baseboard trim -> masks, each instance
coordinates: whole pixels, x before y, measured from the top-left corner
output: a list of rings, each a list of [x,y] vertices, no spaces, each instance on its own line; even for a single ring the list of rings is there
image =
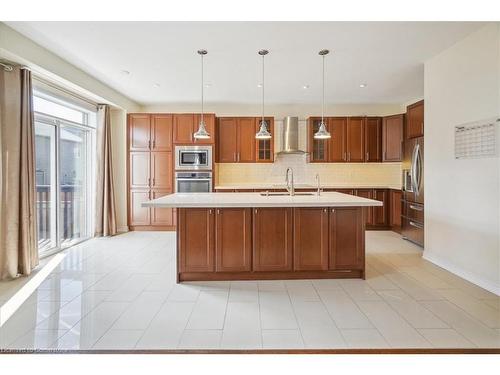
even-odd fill
[[[426,260],[431,262],[440,267],[445,269],[454,274],[486,290],[499,296],[500,296],[500,285],[485,279],[477,274],[464,270],[456,265],[445,260],[433,254],[427,250],[425,250],[422,257]]]
[[[127,226],[118,226],[117,228],[117,232],[120,233],[124,233],[129,231],[129,227]]]

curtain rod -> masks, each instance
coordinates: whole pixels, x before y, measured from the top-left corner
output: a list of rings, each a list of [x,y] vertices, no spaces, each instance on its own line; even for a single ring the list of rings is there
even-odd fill
[[[12,66],[5,63],[0,62],[0,66],[3,66],[4,70],[4,71],[8,71],[9,72],[13,70],[13,67]]]
[[[33,77],[33,79],[42,83],[50,87],[66,94],[74,98],[84,102],[92,106],[97,107],[98,103],[97,103],[78,94],[63,87],[59,86],[59,85],[48,80],[35,73]]]

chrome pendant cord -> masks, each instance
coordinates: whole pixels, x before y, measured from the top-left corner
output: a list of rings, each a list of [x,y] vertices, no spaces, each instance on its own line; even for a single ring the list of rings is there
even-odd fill
[[[201,122],[204,123],[204,60],[204,54],[202,53],[200,54],[201,58]]]
[[[323,54],[322,57],[322,116],[321,121],[324,125],[324,111],[325,93],[325,54]]]
[[[265,53],[262,53],[262,123],[264,123],[264,104],[265,86]]]

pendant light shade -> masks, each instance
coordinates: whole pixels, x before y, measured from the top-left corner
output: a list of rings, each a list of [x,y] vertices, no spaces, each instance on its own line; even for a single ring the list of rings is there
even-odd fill
[[[329,52],[329,50],[321,50],[319,53],[320,56],[322,56],[322,113],[320,125],[318,130],[314,135],[314,139],[327,139],[331,138],[331,135],[326,128],[325,122],[324,119],[324,112],[325,90],[325,67],[324,63],[325,61],[325,57]]]
[[[271,134],[268,130],[264,115],[264,77],[265,79],[264,72],[264,57],[270,52],[266,50],[261,50],[257,53],[262,57],[262,118],[260,122],[260,127],[258,132],[256,133],[255,138],[258,139],[271,139]]]
[[[201,114],[198,129],[193,135],[195,139],[209,139],[211,135],[207,132],[204,120],[204,76],[203,63],[203,59],[207,52],[206,50],[198,50],[197,52],[201,57]]]

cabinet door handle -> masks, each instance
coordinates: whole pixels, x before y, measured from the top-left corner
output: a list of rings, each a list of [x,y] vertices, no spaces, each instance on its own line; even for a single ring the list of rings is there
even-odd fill
[[[343,160],[346,161],[347,159],[347,155],[346,154],[348,153],[344,152]]]
[[[369,152],[366,152],[366,159],[368,162],[369,158]]]
[[[410,204],[409,207],[414,210],[421,211],[423,211],[423,208],[421,207]]]
[[[153,140],[153,150],[155,147],[155,140]]]
[[[153,184],[151,185],[155,186],[155,178],[153,178]]]
[[[236,155],[236,152],[234,152],[233,155],[233,161],[237,162],[235,161],[237,161]]]
[[[351,152],[349,152],[348,155],[348,161],[352,160],[351,159]]]
[[[149,140],[148,143],[148,149],[151,149],[151,140]]]
[[[323,211],[326,213],[327,211],[326,207]]]
[[[151,178],[148,178],[148,186],[151,186]]]
[[[209,209],[209,213],[211,216],[212,212],[212,209]]]
[[[254,213],[257,214],[258,210],[256,209],[254,209]]]
[[[332,208],[331,211],[332,213],[335,212],[335,209]]]
[[[217,209],[217,214],[220,215],[220,209]]]

